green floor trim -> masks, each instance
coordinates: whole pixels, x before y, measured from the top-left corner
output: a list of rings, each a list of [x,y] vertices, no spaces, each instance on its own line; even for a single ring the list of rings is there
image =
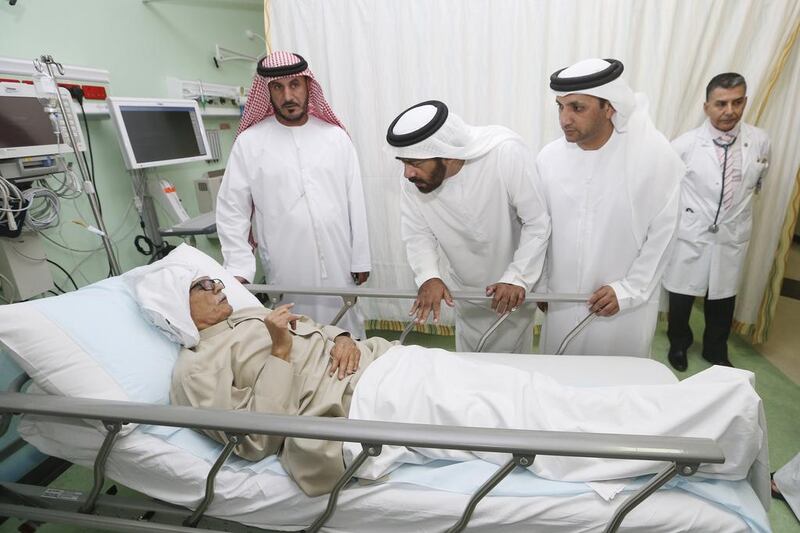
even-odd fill
[[[371,319],[365,321],[365,330],[393,331],[402,332],[408,324],[408,321]],[[452,325],[437,325],[429,323],[415,325],[412,331],[426,334],[444,336],[453,336],[455,333],[455,327]]]

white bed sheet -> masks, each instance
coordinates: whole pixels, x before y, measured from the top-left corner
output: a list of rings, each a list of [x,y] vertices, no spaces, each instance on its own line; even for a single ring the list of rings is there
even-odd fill
[[[190,430],[141,427],[116,442],[108,463],[108,477],[158,499],[192,508],[202,499],[205,477],[220,446]],[[410,465],[407,472],[401,468],[395,476],[399,480],[370,485],[352,485],[342,493],[335,513],[324,530],[334,532],[413,531],[417,532],[442,531],[457,521],[469,498],[468,489],[432,490]],[[216,497],[209,510],[211,515],[261,527],[296,529],[306,526],[322,512],[327,502],[325,497],[307,498],[286,475],[273,457],[256,464],[234,458],[222,469],[216,481]],[[578,494],[561,491],[557,496],[490,495],[480,503],[470,523],[469,531],[529,531],[533,525],[554,532],[579,532],[602,531],[623,497],[618,497],[608,503],[588,489]],[[752,529],[740,516],[721,505],[679,489],[661,490],[649,498],[625,519],[621,531],[724,531],[728,532],[769,531],[765,514],[752,490],[739,484],[734,498],[754,525]],[[494,361],[548,373],[560,381],[585,386],[634,382],[667,383],[676,381],[671,372],[657,362],[634,358],[581,359],[577,368],[568,357],[486,355],[464,355],[469,358],[495,357]],[[18,430],[25,439],[45,453],[91,467],[103,435],[88,425],[25,416]],[[586,364],[597,365],[596,372],[587,372]],[[504,494],[502,485],[495,490],[495,494]]]
[[[393,532],[429,532],[444,531],[457,521],[469,498],[467,494],[432,489],[417,484],[388,482],[374,485],[354,485],[342,492],[336,512],[323,531],[356,533]],[[155,498],[194,509],[201,499],[211,461],[148,434],[140,428],[116,442],[108,461],[108,477]],[[299,529],[311,523],[325,508],[327,497],[307,498],[285,474],[276,473],[269,465],[262,471],[223,467],[216,480],[216,495],[208,514],[256,526],[283,529]],[[618,496],[609,504],[592,491],[579,494],[556,496],[489,496],[479,504],[471,521],[469,531],[527,532],[534,526],[556,533],[600,532],[623,499]],[[732,533],[769,530],[750,528],[741,517],[722,506],[679,489],[658,491],[627,516],[620,531],[631,532],[718,531]],[[20,425],[20,434],[43,452],[91,467],[103,436],[90,426],[26,418]],[[760,508],[754,494],[749,509]]]

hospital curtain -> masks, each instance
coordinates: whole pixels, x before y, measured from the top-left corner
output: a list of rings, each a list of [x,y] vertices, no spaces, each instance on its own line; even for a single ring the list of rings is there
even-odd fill
[[[780,294],[786,265],[800,203],[800,131],[798,127],[796,107],[800,99],[800,20],[798,18],[782,52],[776,55],[773,91],[763,95],[764,100],[754,107],[756,124],[766,129],[773,139],[772,160],[764,190],[764,197],[755,205],[753,234],[744,273],[744,281],[738,298],[734,329],[755,343],[765,343]],[[787,151],[779,153],[776,145],[781,146]]]
[[[624,75],[633,88],[649,96],[651,113],[658,128],[670,139],[702,123],[705,85],[714,74],[736,70],[747,77],[750,106],[744,119],[753,121],[780,56],[800,19],[800,4],[794,0],[668,0],[656,2],[633,0],[404,0],[400,3],[386,0],[270,0],[270,27],[273,49],[293,49],[308,59],[336,113],[342,118],[357,148],[364,177],[373,259],[372,286],[387,288],[414,288],[413,280],[399,235],[399,195],[402,167],[383,150],[386,127],[398,112],[424,99],[441,99],[471,124],[502,124],[520,133],[533,151],[560,136],[554,99],[547,86],[550,72],[586,57],[616,57],[625,63]],[[756,208],[755,229],[736,318],[740,324],[756,324],[800,159],[800,116],[796,111],[800,62],[795,43],[777,79],[758,123],[773,139],[773,154],[767,181]],[[366,317],[386,321],[407,320],[408,301],[383,300],[359,302]]]

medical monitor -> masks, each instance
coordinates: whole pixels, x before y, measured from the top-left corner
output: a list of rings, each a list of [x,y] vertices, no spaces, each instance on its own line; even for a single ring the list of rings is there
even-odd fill
[[[211,158],[208,142],[197,102],[190,100],[125,98],[112,97],[108,99],[110,115],[116,128],[125,163],[128,169],[138,169],[197,161],[207,160]]]
[[[31,85],[19,83],[5,83],[0,83],[0,159],[8,159],[50,155],[73,152],[72,148],[68,143],[69,139],[64,122],[64,118],[59,114],[59,129],[61,134],[57,136],[49,115],[44,110],[42,103],[37,99],[35,88]],[[79,150],[85,150],[83,136],[70,94],[64,88],[60,88],[62,99],[66,107],[67,117],[76,136]]]

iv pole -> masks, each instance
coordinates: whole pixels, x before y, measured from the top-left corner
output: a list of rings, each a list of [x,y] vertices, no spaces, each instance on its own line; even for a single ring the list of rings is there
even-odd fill
[[[89,178],[89,171],[83,158],[79,156],[77,139],[72,129],[60,91],[56,89],[55,93],[60,111],[64,118],[64,122],[71,146],[73,147],[81,174],[84,180],[84,187],[97,227],[102,231],[101,239],[108,258],[110,268],[112,275],[121,275],[121,270],[113,250],[111,241],[99,208],[99,204],[94,186]],[[64,72],[62,64],[54,61],[51,55],[42,55],[39,60],[34,60],[34,66],[37,71],[43,73],[45,68],[52,79],[56,80],[54,69],[62,76]]]

